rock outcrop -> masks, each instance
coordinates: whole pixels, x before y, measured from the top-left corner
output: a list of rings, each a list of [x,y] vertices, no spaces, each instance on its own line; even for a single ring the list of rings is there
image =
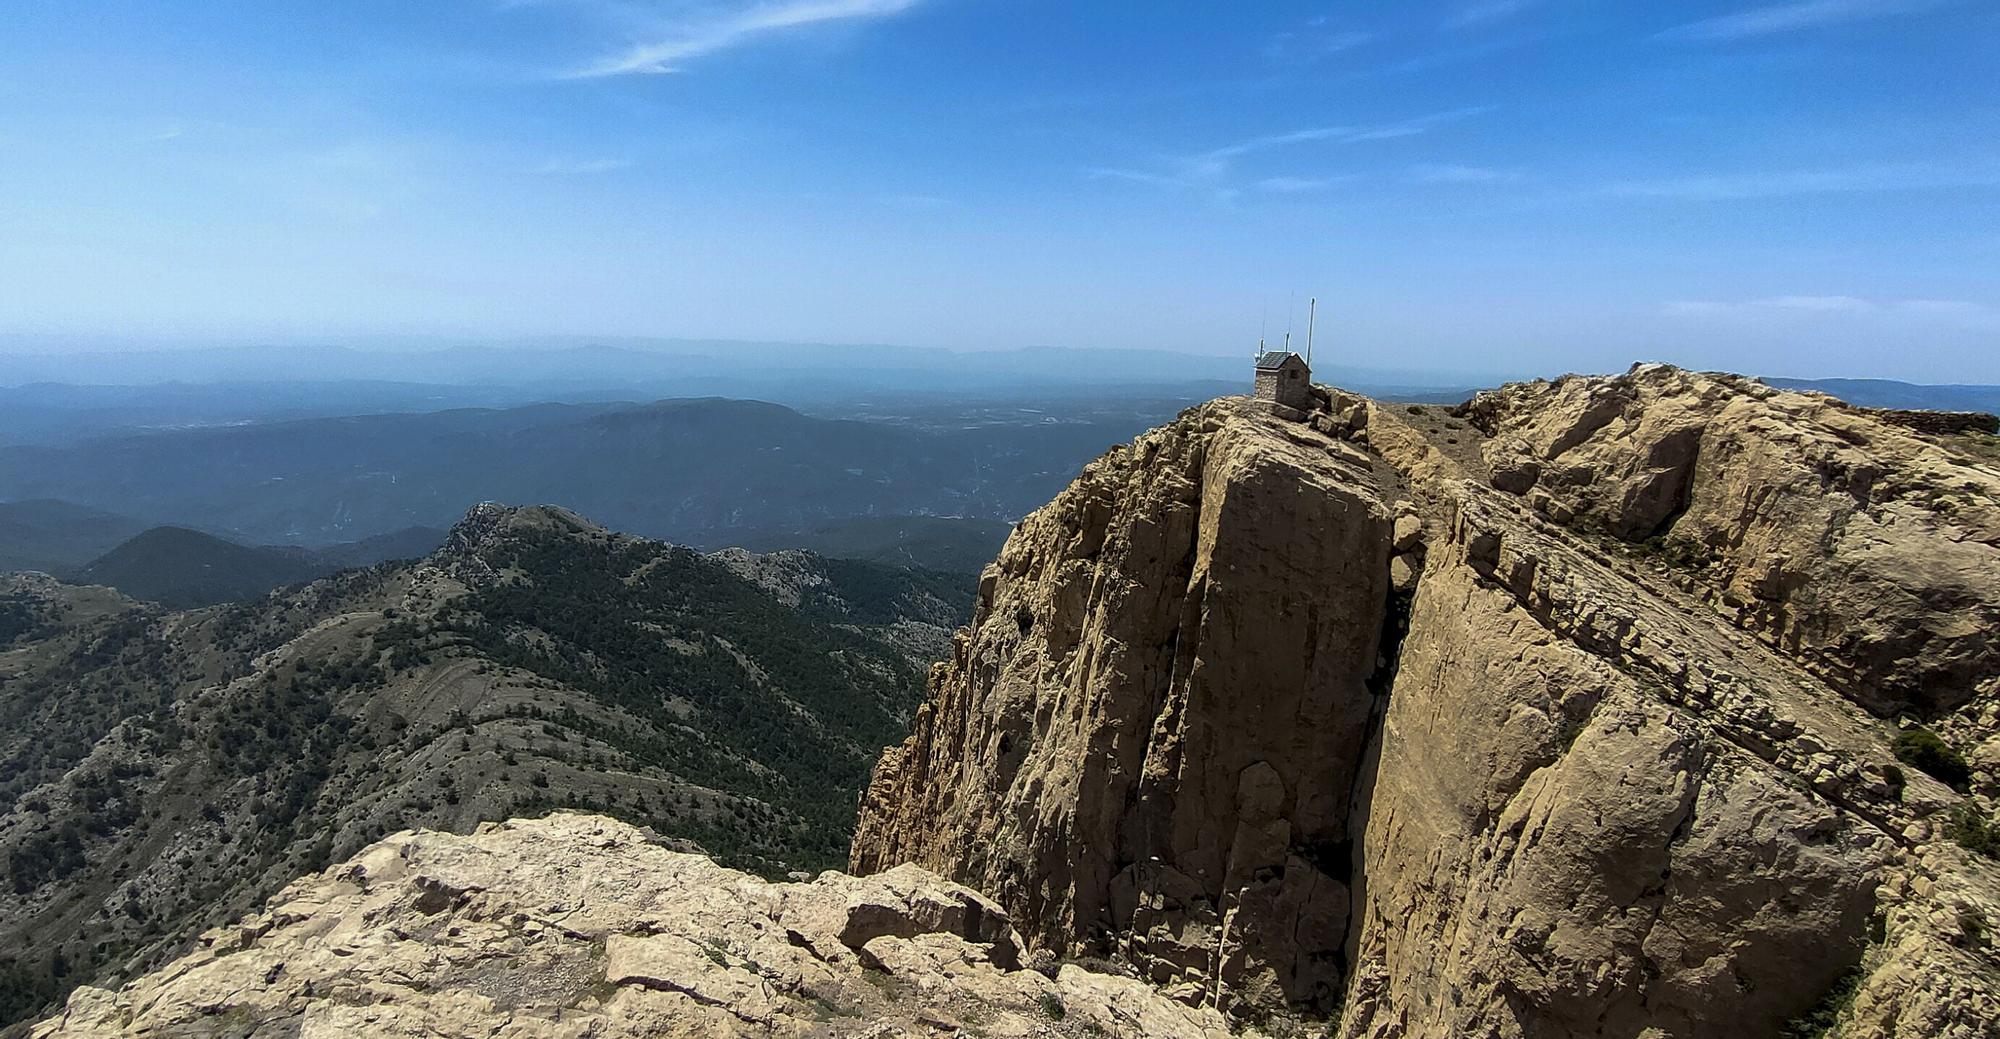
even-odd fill
[[[79,988],[63,1011],[31,1030],[35,1039],[130,1036],[474,1039],[693,1037],[1109,1036],[1221,1039],[1231,1034],[1219,1014],[1174,1003],[1136,979],[1091,973],[1071,964],[1041,972],[1021,965],[1017,937],[997,906],[976,893],[909,866],[863,880],[831,872],[810,883],[775,885],[651,843],[643,831],[599,816],[557,815],[545,819],[485,825],[468,837],[418,830],[389,837],[341,865],[293,884],[256,915],[203,935],[193,953],[120,989]]]
[[[933,676],[932,695],[906,745],[885,755],[865,802],[852,865],[863,872],[910,860],[971,881],[1020,913],[1039,944],[1066,952],[1122,951],[1159,984],[1228,988],[1330,1007],[1337,997],[1349,905],[1350,805],[1376,701],[1369,689],[1390,600],[1388,565],[1393,521],[1369,456],[1238,402],[1208,405],[1095,461],[1066,492],[1022,524],[981,582],[974,621]]]
[[[1629,542],[1646,542],[1686,562],[1688,580],[1734,623],[1758,633],[1844,692],[1878,710],[1949,708],[2000,683],[2000,475],[1911,428],[1823,396],[1777,391],[1750,380],[1653,366],[1616,379],[1571,378],[1479,394],[1466,408],[1471,421],[1494,437],[1485,445],[1497,486],[1524,495],[1541,514],[1572,527],[1603,529]]]
[[[851,865],[860,873],[913,862],[987,892],[1010,910],[1032,949],[1120,957],[1185,1001],[1246,1017],[1286,1012],[1335,1017],[1348,1037],[1774,1035],[1789,1023],[1845,1036],[1999,1036],[2000,963],[1985,934],[1997,864],[1946,839],[1951,812],[1990,816],[2000,744],[2000,473],[1958,437],[1745,380],[1642,365],[1626,375],[1507,386],[1456,410],[1382,405],[1328,390],[1304,420],[1243,399],[1213,402],[1095,462],[1062,497],[1021,524],[983,580],[974,620],[938,667],[908,741],[885,752],[863,804]],[[1899,712],[1912,710],[1973,753],[1971,797],[1893,759]]]

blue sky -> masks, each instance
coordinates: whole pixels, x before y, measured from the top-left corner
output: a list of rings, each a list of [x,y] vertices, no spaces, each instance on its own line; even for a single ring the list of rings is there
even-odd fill
[[[1806,0],[1797,3],[1472,0],[1421,3],[1061,3],[1038,0],[201,0],[16,0],[0,30],[0,331],[200,339],[329,339],[373,334],[686,336],[955,346],[1138,346],[1233,354],[1303,321],[1304,298],[1320,296],[1324,332],[1356,361],[1386,367],[1521,374],[1618,369],[1639,358],[1767,373],[2000,383],[2000,4],[1962,0]]]

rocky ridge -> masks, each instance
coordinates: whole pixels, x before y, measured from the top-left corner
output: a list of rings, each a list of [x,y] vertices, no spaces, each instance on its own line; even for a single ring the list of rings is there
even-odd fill
[[[788,604],[701,553],[606,531],[563,509],[476,507],[429,559],[347,573],[235,607],[175,613],[38,575],[0,575],[0,885],[0,1025],[40,1011],[76,983],[144,972],[201,930],[244,914],[288,882],[410,826],[463,832],[482,822],[569,808],[627,818],[769,875],[843,860],[857,791],[880,744],[896,735],[921,688],[920,642],[948,631],[937,583],[914,572],[791,558],[787,568],[818,580],[816,599]]]
[[[864,802],[851,865],[859,873],[912,861],[994,895],[1037,949],[1119,956],[1184,1000],[1252,1018],[1289,1012],[1336,1019],[1345,1037],[1766,1034],[1826,1014],[1845,1036],[2000,1035],[2000,962],[1983,933],[1994,916],[1994,863],[1945,839],[1953,812],[1993,812],[2000,474],[1956,433],[1932,433],[1816,395],[1780,392],[1745,379],[1642,365],[1623,376],[1524,384],[1481,395],[1458,411],[1383,404],[1324,389],[1311,415],[1238,399],[1211,403],[1095,461],[1064,494],[1022,524],[982,581],[974,619],[937,669],[910,739],[885,753]],[[1893,738],[1920,720],[1957,741],[1976,765],[1968,796],[1894,759]]]
[[[194,951],[165,970],[119,989],[80,988],[63,1011],[31,1031],[35,1039],[129,1036],[236,1037],[246,1036],[561,1039],[692,1037],[1110,1036],[1221,1039],[1231,1034],[1220,1014],[1171,1002],[1135,979],[1092,973],[1073,965],[1027,970],[1007,917],[984,896],[909,866],[864,879],[829,873],[810,883],[773,884],[652,843],[643,831],[606,818],[560,814],[539,820],[485,825],[466,837],[422,830],[393,835],[339,866],[292,884],[259,913],[201,936]]]

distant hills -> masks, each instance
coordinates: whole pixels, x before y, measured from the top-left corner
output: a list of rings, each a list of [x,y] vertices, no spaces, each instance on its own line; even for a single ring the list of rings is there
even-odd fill
[[[1138,378],[1117,365],[1151,356],[1107,350],[1084,358],[1103,369],[1037,397],[957,395],[977,372],[1010,378],[1051,360],[1048,351],[966,356],[927,351],[868,353],[877,367],[908,362],[888,383],[903,389],[845,400],[815,414],[771,403],[723,398],[670,399],[647,404],[604,399],[426,410],[454,402],[510,402],[538,394],[589,397],[586,364],[565,381],[552,374],[561,362],[701,368],[714,356],[579,347],[503,354],[522,365],[506,387],[373,382],[36,386],[0,395],[0,475],[0,569],[73,574],[151,527],[185,528],[104,559],[91,578],[178,606],[229,600],[338,569],[418,554],[463,510],[483,500],[546,501],[576,507],[623,531],[697,547],[806,548],[829,556],[974,572],[995,552],[1013,521],[1054,493],[1093,456],[1180,411],[1190,392],[1221,393],[1243,389],[1225,380],[1148,393],[1132,384],[1092,388],[1087,379]],[[1918,385],[1882,380],[1770,379],[1771,385],[1819,391],[1875,407],[2000,411],[2000,387]],[[408,374],[443,377],[445,359],[466,360],[461,376],[499,376],[492,350],[432,353]],[[1432,387],[1382,395],[1405,401],[1454,402],[1465,392]],[[0,358],[0,371],[73,363],[80,359]],[[359,373],[390,363],[363,350],[337,355]],[[825,366],[864,355],[835,350],[797,363]],[[758,368],[754,351],[724,358],[739,371]],[[836,399],[843,376],[831,375],[813,393]],[[552,377],[548,387],[518,382],[535,371]],[[245,360],[225,351],[208,357],[220,366]],[[359,415],[342,411],[373,404],[389,410]],[[264,374],[288,372],[280,358]]]
[[[31,570],[63,574],[86,564],[146,529],[145,522],[104,510],[51,499],[0,502],[0,572]]]
[[[322,547],[413,527],[444,527],[471,505],[488,500],[559,502],[617,529],[700,547],[771,543],[775,535],[802,534],[861,517],[920,516],[1010,523],[1054,494],[1091,458],[1178,410],[1176,402],[1076,420],[1047,415],[1001,421],[860,421],[814,417],[770,403],[694,398],[645,405],[585,404],[361,416],[126,434],[66,444],[0,447],[0,499],[55,499],[164,524],[200,529],[243,543]]]
[[[976,573],[994,558],[1013,526],[1002,521],[918,516],[860,517],[837,521],[805,531],[766,535],[749,539],[743,547],[756,551],[798,548],[824,556],[959,573]]]
[[[250,382],[318,382],[427,384],[436,386],[533,388],[544,399],[560,399],[577,391],[640,391],[649,396],[725,395],[766,397],[800,405],[880,394],[987,396],[1053,392],[1086,387],[1150,387],[1245,383],[1251,350],[1203,355],[1165,350],[1031,347],[1007,350],[961,351],[929,347],[642,338],[547,338],[525,341],[380,340],[343,345],[263,344],[160,349],[156,345],[0,334],[0,386],[44,383],[125,385]],[[1352,386],[1438,389],[1482,381],[1460,375],[1325,364],[1322,376]]]
[[[141,533],[73,574],[77,583],[113,586],[133,598],[179,608],[250,599],[279,586],[309,581],[330,572],[312,560],[306,551],[243,546],[186,528],[162,526]]]
[[[1921,385],[1888,380],[1860,379],[1804,379],[1766,378],[1760,380],[1775,387],[1822,392],[1858,406],[1897,409],[1969,411],[2000,413],[2000,386],[1974,385]]]
[[[0,573],[35,570],[77,583],[110,586],[133,598],[181,609],[256,598],[280,586],[316,579],[341,570],[427,555],[444,539],[442,529],[411,527],[362,539],[310,549],[288,546],[245,545],[197,530],[171,525],[149,527],[145,521],[97,508],[51,499],[0,502]]]
[[[426,555],[444,541],[444,531],[416,527],[322,550],[272,546],[245,546],[187,528],[160,526],[141,533],[92,562],[63,576],[76,583],[109,586],[132,598],[175,608],[189,608],[255,599],[276,588],[317,579],[345,569]]]

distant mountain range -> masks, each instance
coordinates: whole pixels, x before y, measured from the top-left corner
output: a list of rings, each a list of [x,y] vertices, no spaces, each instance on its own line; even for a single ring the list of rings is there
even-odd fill
[[[2000,413],[2000,386],[1978,385],[1922,385],[1886,380],[1864,379],[1803,379],[1765,378],[1760,381],[1782,388],[1821,392],[1863,407],[1899,409],[1967,411]]]
[[[443,527],[472,505],[485,500],[552,502],[582,510],[619,530],[700,547],[771,543],[775,535],[810,532],[859,517],[919,516],[1010,523],[1062,487],[1088,459],[1178,410],[1177,403],[1074,422],[1051,415],[960,423],[827,420],[768,403],[696,398],[645,405],[585,404],[348,417],[126,434],[65,444],[0,447],[0,500],[54,499],[138,519],[199,529],[239,542],[323,547],[414,527]]]
[[[762,397],[801,404],[892,392],[992,396],[1083,387],[1245,383],[1251,349],[1229,354],[1194,354],[1161,350],[1066,348],[964,351],[919,347],[675,339],[544,339],[527,342],[451,343],[399,340],[352,346],[249,345],[170,349],[133,348],[132,344],[0,335],[0,386],[48,383],[99,385],[248,382],[373,382],[492,387],[532,387],[544,400],[615,387],[652,396],[713,394]],[[1321,378],[1352,386],[1440,389],[1491,381],[1465,375],[1395,370],[1323,363]]]
[[[583,509],[622,530],[699,547],[806,548],[826,555],[973,573],[997,550],[1013,520],[1056,491],[1092,456],[1181,410],[1202,383],[1150,395],[1135,388],[1069,389],[1042,397],[959,397],[943,390],[858,396],[816,415],[769,403],[718,398],[673,399],[647,404],[607,399],[434,409],[445,402],[510,402],[558,392],[549,386],[474,386],[371,382],[37,386],[0,394],[0,468],[0,571],[39,570],[113,585],[136,597],[185,606],[240,599],[347,567],[421,554],[455,515],[481,500],[549,501]],[[1922,386],[1892,381],[1769,379],[1773,386],[1821,391],[1863,406],[2000,411],[2000,386]],[[897,379],[936,376],[940,357],[964,361],[944,382],[982,372],[1013,373],[1048,354],[965,355],[888,351],[870,363],[909,362]],[[509,354],[533,374],[539,364],[636,352],[580,349]],[[1129,378],[1138,353],[1104,351],[1086,355],[1107,373],[1065,378]],[[1453,403],[1466,391],[1413,388],[1395,400]],[[701,366],[706,355],[639,353],[647,363]],[[0,370],[56,360],[0,358]],[[491,351],[447,351],[448,356],[486,358]],[[374,355],[350,350],[362,368]],[[831,358],[862,356],[828,347]]]
[[[445,536],[441,529],[413,527],[317,549],[241,544],[204,532],[176,526],[150,527],[142,520],[64,501],[43,499],[0,503],[0,572],[40,571],[72,582],[110,586],[133,598],[179,608],[248,600],[281,586],[315,579],[345,569],[368,566],[388,560],[420,557],[435,549]]]
[[[796,548],[824,556],[959,573],[977,573],[993,559],[1013,527],[1003,521],[919,516],[861,516],[841,520],[804,531],[763,535],[747,539],[742,547],[758,552]]]
[[[134,518],[58,500],[42,499],[0,502],[0,572],[32,570],[60,574],[83,566],[145,530],[149,524]]]

